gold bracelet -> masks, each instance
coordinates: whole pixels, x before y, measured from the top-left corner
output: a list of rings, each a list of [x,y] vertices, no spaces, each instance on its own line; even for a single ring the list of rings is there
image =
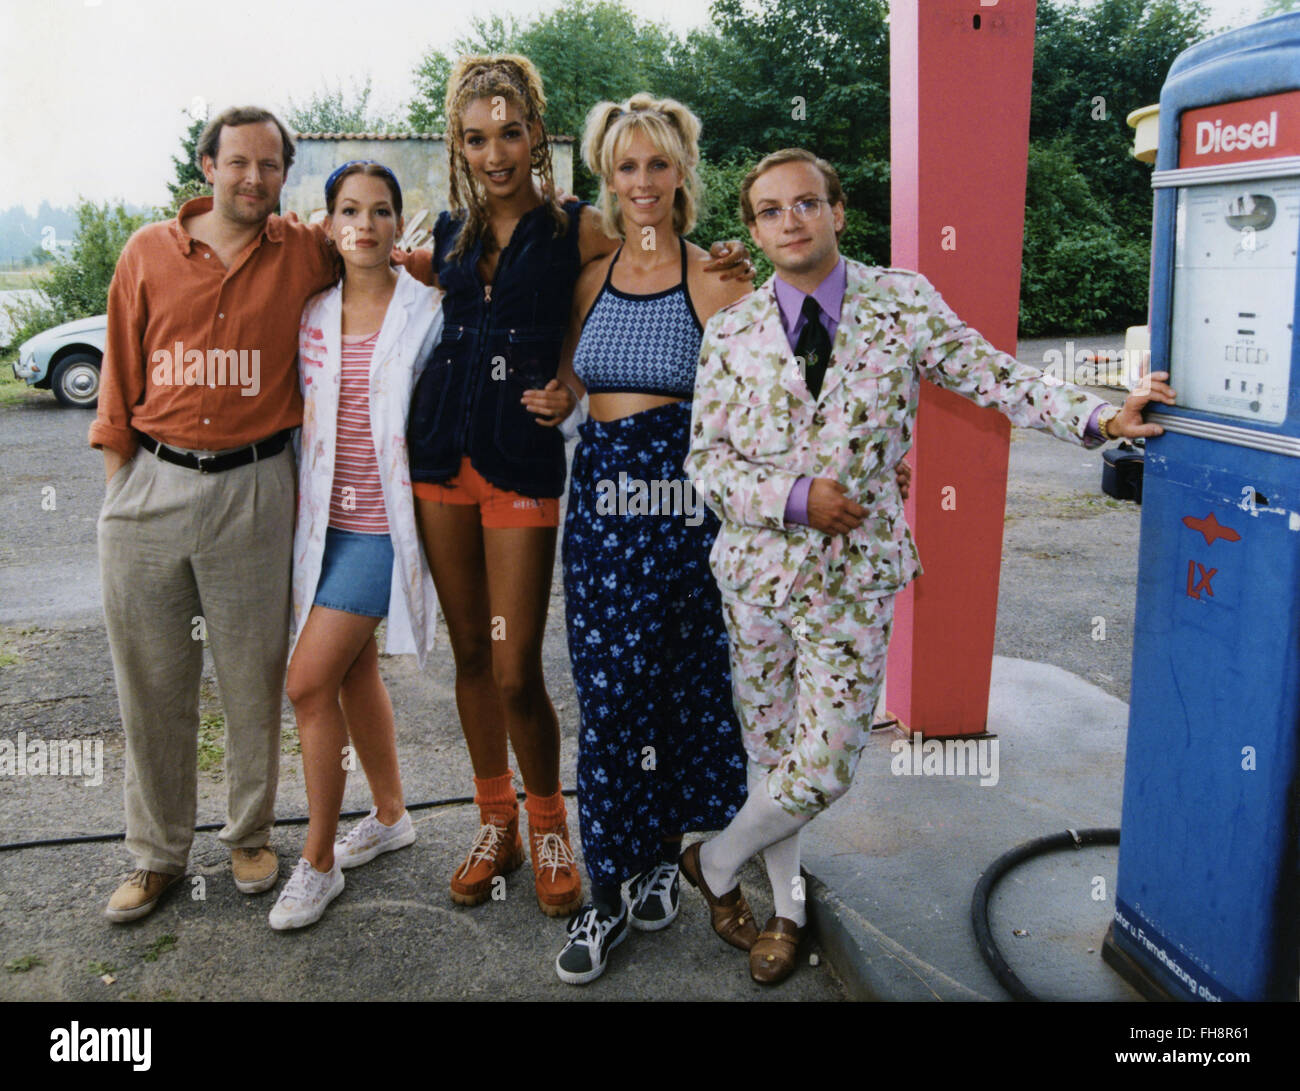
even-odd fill
[[[1109,426],[1120,414],[1120,410],[1111,406],[1112,411],[1108,413],[1104,411],[1098,418],[1098,429],[1104,441],[1112,441],[1120,437],[1110,432]]]

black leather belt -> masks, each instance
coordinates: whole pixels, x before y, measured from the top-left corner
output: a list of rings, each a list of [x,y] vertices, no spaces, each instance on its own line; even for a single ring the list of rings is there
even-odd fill
[[[220,454],[198,455],[177,451],[145,434],[140,434],[140,446],[163,461],[203,473],[218,473],[279,454],[290,440],[291,430],[285,430],[259,443]]]

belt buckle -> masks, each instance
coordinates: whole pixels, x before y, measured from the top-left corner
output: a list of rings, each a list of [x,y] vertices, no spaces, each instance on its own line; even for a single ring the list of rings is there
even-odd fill
[[[213,472],[207,468],[206,463],[213,462],[220,456],[213,454],[206,454],[204,455],[195,455],[197,466],[197,470],[202,474]]]

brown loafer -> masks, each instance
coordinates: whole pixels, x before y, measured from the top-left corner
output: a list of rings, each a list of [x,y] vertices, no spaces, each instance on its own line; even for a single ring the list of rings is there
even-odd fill
[[[806,931],[788,918],[773,916],[767,922],[764,929],[751,949],[749,957],[751,978],[760,984],[773,985],[785,980],[794,971],[800,945]]]
[[[738,885],[722,896],[715,896],[704,880],[699,859],[701,842],[695,842],[682,853],[679,863],[681,873],[691,885],[699,890],[709,907],[714,931],[728,944],[743,951],[750,951],[758,937],[753,914]]]

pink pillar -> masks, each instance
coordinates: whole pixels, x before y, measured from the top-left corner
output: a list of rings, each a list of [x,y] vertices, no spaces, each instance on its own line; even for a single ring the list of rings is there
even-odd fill
[[[892,264],[924,273],[958,315],[1002,351],[1014,353],[1016,345],[1036,0],[892,0],[890,17],[891,61]],[[1009,425],[1004,417],[924,382],[911,461],[915,472],[907,513],[926,572],[898,597],[887,673],[886,706],[905,728],[932,736],[979,734],[986,725],[1004,518]]]

